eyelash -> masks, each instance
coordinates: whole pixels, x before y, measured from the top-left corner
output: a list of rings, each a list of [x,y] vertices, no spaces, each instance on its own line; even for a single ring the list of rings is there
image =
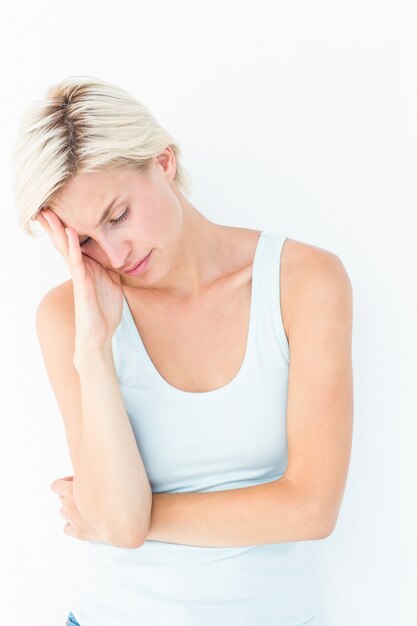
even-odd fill
[[[111,224],[117,224],[125,220],[128,215],[131,209],[127,208],[124,212],[120,217],[110,221]],[[92,238],[88,237],[88,238],[81,242],[79,243],[80,247],[84,247],[89,245],[92,240]]]

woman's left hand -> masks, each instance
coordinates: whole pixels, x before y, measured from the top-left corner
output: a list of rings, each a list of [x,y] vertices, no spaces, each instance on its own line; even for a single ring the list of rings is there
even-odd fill
[[[59,495],[62,505],[60,512],[61,515],[67,522],[63,529],[65,534],[86,541],[91,541],[99,543],[107,543],[100,535],[97,530],[90,526],[81,515],[74,501],[73,492],[73,476],[68,476],[63,478],[58,478],[51,483],[51,490],[55,493]]]

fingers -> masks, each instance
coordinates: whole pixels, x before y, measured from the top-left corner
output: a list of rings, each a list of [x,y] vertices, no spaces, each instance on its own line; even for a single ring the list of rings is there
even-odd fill
[[[55,246],[55,244],[53,241],[53,236],[51,228],[48,222],[43,214],[43,211],[40,211],[37,216],[36,219],[41,225],[48,235],[52,241],[52,242]]]
[[[69,521],[69,517],[67,512],[64,507],[61,507],[59,511],[59,513],[68,523]]]
[[[82,254],[78,238],[75,232],[71,227],[67,227],[65,230],[67,236],[68,248],[68,253],[71,264],[76,268],[82,263]]]
[[[75,531],[73,529],[69,523],[67,523],[64,527],[64,533],[70,536],[77,538],[79,538],[78,533]]]
[[[68,257],[68,239],[61,221],[55,213],[51,209],[47,208],[42,210],[41,212],[49,227],[48,233],[52,239],[52,242],[58,250],[62,253],[64,257]]]
[[[39,220],[47,232],[54,246],[63,256],[67,264],[74,281],[81,281],[85,276],[85,269],[82,258],[82,254],[78,238],[74,230],[70,227],[65,228],[57,215],[51,209],[47,208],[39,212]]]
[[[73,486],[73,476],[68,476],[68,477],[56,479],[51,483],[50,487],[53,492],[60,495],[65,496],[72,492]]]
[[[69,522],[74,526],[80,522],[83,519],[78,510],[74,505],[65,504],[65,506],[63,506],[59,509],[59,513],[65,520]]]

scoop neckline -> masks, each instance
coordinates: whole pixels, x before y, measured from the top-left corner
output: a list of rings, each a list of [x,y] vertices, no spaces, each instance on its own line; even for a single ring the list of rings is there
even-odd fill
[[[229,382],[222,386],[211,390],[203,391],[190,391],[180,389],[172,385],[162,376],[150,357],[146,349],[139,331],[136,325],[126,297],[123,290],[123,314],[127,322],[133,340],[138,346],[145,365],[155,381],[161,388],[170,393],[185,398],[205,398],[214,397],[227,392],[235,387],[242,378],[247,369],[253,349],[257,316],[257,311],[259,283],[258,269],[260,253],[266,231],[259,231],[259,235],[256,246],[252,264],[251,295],[248,330],[244,356],[239,370]]]

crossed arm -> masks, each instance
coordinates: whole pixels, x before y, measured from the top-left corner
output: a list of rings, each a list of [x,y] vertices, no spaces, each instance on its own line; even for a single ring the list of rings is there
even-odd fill
[[[320,539],[326,537],[330,532],[318,510],[308,506],[306,501],[286,477],[282,476],[279,480],[239,489],[210,492],[153,493],[151,521],[146,537],[136,538],[121,537],[119,542],[110,545],[128,548],[139,548],[145,540],[156,541],[204,547],[228,547]],[[74,502],[72,491],[72,476],[53,481],[53,491],[60,494],[64,506],[61,510],[61,514],[67,521],[64,531],[75,538],[102,543],[109,543],[96,529],[92,528],[80,514]]]
[[[339,257],[326,251],[308,247],[304,266],[308,267],[308,273],[294,270],[291,276],[292,289],[289,333],[290,357],[287,410],[288,465],[285,473],[279,480],[245,488],[204,493],[153,494],[151,521],[147,539],[200,546],[240,546],[325,538],[332,532],[335,526],[346,482],[351,448],[353,413],[353,382],[351,356],[352,293],[350,280]]]
[[[199,493],[170,493],[154,494],[150,528],[146,539],[205,547],[230,547],[318,539],[327,536],[327,527],[319,511],[310,506],[289,480],[283,476],[278,480],[253,486],[230,490]]]
[[[334,529],[342,499],[347,476],[351,447],[353,412],[353,388],[351,354],[352,296],[350,280],[339,258],[331,253],[313,251],[308,261],[309,274],[293,272],[291,284],[296,296],[292,296],[291,324],[289,330],[290,358],[287,409],[288,466],[285,474],[279,480],[234,490],[189,493],[153,493],[149,528],[145,537],[139,534],[128,543],[132,547],[139,547],[146,540],[210,547],[240,546],[317,539],[327,537]]]

